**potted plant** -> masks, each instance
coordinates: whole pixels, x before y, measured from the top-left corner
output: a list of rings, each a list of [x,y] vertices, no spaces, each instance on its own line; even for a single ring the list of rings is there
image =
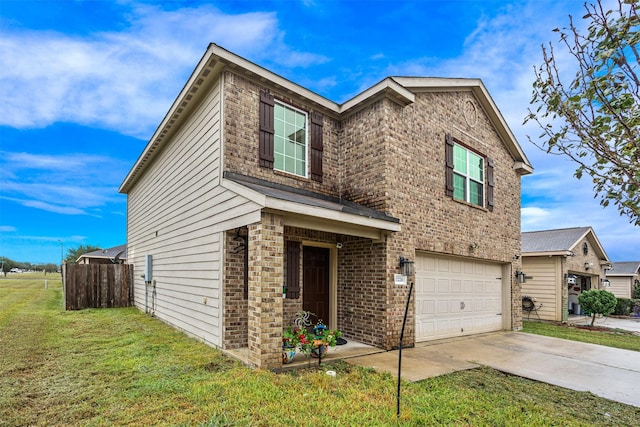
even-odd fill
[[[337,330],[331,330],[320,320],[314,324],[309,320],[314,314],[307,311],[300,311],[294,317],[293,326],[289,326],[283,330],[283,363],[287,364],[291,362],[295,356],[296,352],[300,351],[308,356],[317,357],[321,357],[326,353],[329,348],[337,345],[337,341],[342,335],[341,331]]]
[[[341,337],[342,333],[338,330],[330,330],[320,319],[316,324],[309,328],[305,337],[307,341],[306,345],[301,343],[301,348],[302,352],[313,357],[317,357],[322,358],[329,348],[337,346],[337,339]]]
[[[283,332],[283,337],[282,341],[283,345],[282,352],[283,363],[287,364],[292,362],[299,347],[308,343],[308,340],[304,331],[297,327],[288,326]]]

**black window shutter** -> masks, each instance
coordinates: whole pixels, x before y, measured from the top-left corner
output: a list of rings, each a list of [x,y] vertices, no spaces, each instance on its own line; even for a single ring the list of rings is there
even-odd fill
[[[286,253],[287,255],[286,286],[287,290],[286,295],[286,299],[298,299],[300,296],[300,242],[294,241],[287,241]]]
[[[266,91],[261,91],[260,94],[259,117],[259,158],[261,167],[273,168],[274,154],[274,98],[272,94]]]
[[[493,211],[494,207],[494,163],[493,159],[487,159],[487,206],[489,211]]]
[[[311,113],[311,179],[315,181],[322,182],[323,178],[322,162],[323,152],[323,116],[318,113]]]
[[[248,247],[245,247],[244,252],[244,260],[243,258],[244,263],[243,270],[244,275],[243,276],[244,283],[243,284],[243,293],[244,299],[248,299],[249,269],[249,260]]]
[[[453,197],[454,193],[454,185],[453,181],[454,171],[454,159],[453,152],[454,144],[453,140],[449,134],[446,134],[445,139],[445,157],[446,167],[445,171],[446,177],[446,195],[449,197]]]

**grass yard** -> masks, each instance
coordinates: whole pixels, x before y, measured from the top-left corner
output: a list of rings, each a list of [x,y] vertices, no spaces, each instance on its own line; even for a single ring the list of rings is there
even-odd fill
[[[571,326],[563,324],[527,321],[523,321],[523,332],[531,333],[582,342],[602,345],[612,347],[636,351],[640,351],[640,336],[632,334],[634,332],[617,329],[599,330],[600,329],[593,330]]]
[[[35,282],[0,280],[0,426],[37,425],[74,426],[149,425],[172,426],[421,426],[428,425],[519,426],[587,426],[640,425],[640,409],[606,400],[587,393],[576,392],[508,375],[486,368],[460,372],[415,383],[402,383],[402,417],[396,421],[396,383],[394,377],[344,363],[323,366],[338,372],[335,378],[313,369],[281,373],[250,369],[227,357],[221,352],[198,342],[134,308],[89,310],[66,312],[62,309],[62,294],[58,276],[58,283],[49,282],[45,290],[42,277],[32,278]]]

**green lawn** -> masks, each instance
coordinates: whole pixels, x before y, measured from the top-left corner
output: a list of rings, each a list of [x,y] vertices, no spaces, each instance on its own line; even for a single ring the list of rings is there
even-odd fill
[[[596,331],[559,324],[542,322],[523,321],[523,332],[531,333],[582,342],[602,345],[636,351],[640,351],[640,336],[632,334],[632,332],[618,329],[610,329],[607,331]]]
[[[39,281],[28,285],[0,278],[0,426],[35,425],[75,426],[148,425],[173,426],[374,426],[402,425],[547,426],[640,425],[640,409],[599,398],[587,393],[580,393],[508,375],[486,368],[465,371],[419,382],[402,384],[402,412],[400,420],[396,420],[396,382],[393,376],[343,363],[322,366],[338,371],[335,378],[313,369],[281,373],[249,369],[217,350],[196,341],[134,308],[116,309],[93,309],[70,312],[63,311],[61,287],[50,282],[47,290]]]

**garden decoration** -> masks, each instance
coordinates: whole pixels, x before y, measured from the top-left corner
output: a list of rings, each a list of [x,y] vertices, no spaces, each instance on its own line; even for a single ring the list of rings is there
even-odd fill
[[[297,351],[300,351],[308,357],[311,356],[319,359],[319,365],[321,362],[321,358],[325,355],[329,348],[337,345],[337,341],[342,335],[339,330],[330,330],[320,319],[317,323],[313,324],[311,320],[311,316],[316,316],[312,313],[307,311],[300,311],[294,316],[293,325],[286,328],[283,332],[283,363],[291,363]]]

